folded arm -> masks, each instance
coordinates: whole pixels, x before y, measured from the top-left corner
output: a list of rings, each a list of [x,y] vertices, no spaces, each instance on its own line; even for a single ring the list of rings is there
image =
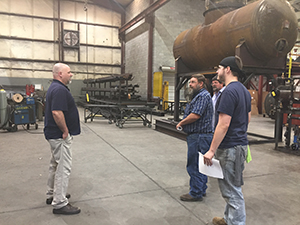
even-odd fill
[[[177,124],[176,128],[180,127],[184,125],[189,124],[194,122],[200,118],[200,115],[194,113],[190,113],[186,118],[182,120]]]

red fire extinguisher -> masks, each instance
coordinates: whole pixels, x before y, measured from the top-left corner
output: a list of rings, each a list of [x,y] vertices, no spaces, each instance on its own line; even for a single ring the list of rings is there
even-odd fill
[[[26,95],[29,96],[33,93],[35,92],[35,88],[34,85],[28,85],[27,83],[26,88]]]

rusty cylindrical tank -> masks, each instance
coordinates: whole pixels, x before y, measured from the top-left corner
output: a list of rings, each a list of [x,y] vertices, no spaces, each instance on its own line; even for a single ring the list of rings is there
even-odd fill
[[[197,70],[209,69],[217,65],[223,58],[231,55],[235,55],[235,47],[244,40],[248,50],[253,57],[263,61],[267,61],[273,58],[285,56],[293,47],[297,38],[297,19],[295,14],[289,3],[284,0],[260,0],[247,5],[224,15],[214,22],[207,25],[200,25],[181,33],[174,42],[173,51],[175,58],[181,57],[185,65],[192,69]]]

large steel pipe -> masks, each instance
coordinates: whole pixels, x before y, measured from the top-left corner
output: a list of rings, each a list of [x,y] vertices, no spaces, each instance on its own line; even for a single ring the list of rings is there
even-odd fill
[[[174,42],[173,51],[175,58],[181,57],[185,65],[194,70],[199,70],[208,69],[218,65],[222,58],[235,54],[236,47],[244,40],[248,50],[253,57],[263,61],[267,61],[274,58],[285,56],[291,50],[295,43],[297,38],[297,19],[295,14],[289,3],[284,0],[260,0],[252,3],[223,15],[217,20],[210,24],[197,26],[181,33]]]

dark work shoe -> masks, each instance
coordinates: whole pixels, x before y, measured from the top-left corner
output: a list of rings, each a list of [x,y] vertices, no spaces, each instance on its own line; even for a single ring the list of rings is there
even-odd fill
[[[180,200],[183,201],[187,201],[191,202],[196,201],[201,201],[204,199],[202,197],[196,198],[193,197],[189,194],[185,194],[181,196],[180,195]]]
[[[53,201],[53,197],[50,197],[46,199],[46,204],[50,205],[52,202]],[[68,193],[66,195],[67,200],[68,199],[72,196]]]
[[[78,207],[73,206],[69,204],[67,204],[67,205],[59,209],[53,209],[53,214],[57,214],[70,215],[77,214],[81,212],[80,208]]]

